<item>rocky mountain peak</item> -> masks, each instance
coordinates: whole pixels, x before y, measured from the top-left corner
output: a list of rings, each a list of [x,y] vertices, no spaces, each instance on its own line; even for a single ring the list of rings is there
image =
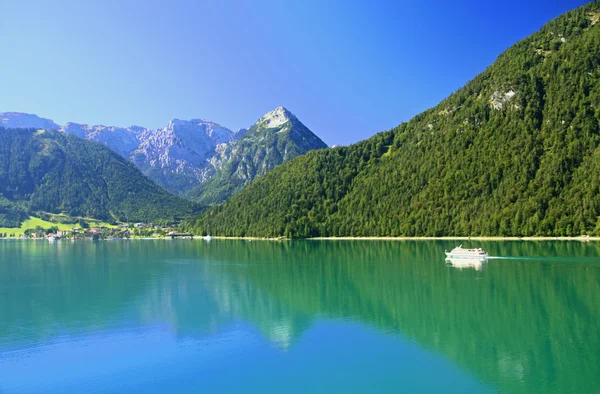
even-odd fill
[[[267,113],[259,119],[257,123],[266,128],[276,128],[280,127],[289,121],[293,119],[297,119],[294,115],[283,106],[280,106],[275,109]]]
[[[202,182],[195,188],[185,195],[204,204],[212,204],[219,203],[242,190],[258,177],[265,175],[268,171],[285,162],[314,149],[327,148],[326,144],[313,133],[289,111],[285,108],[280,106],[261,117],[249,130],[241,129],[235,134],[235,139],[227,145],[218,148],[215,155],[211,160],[213,171],[206,181]]]

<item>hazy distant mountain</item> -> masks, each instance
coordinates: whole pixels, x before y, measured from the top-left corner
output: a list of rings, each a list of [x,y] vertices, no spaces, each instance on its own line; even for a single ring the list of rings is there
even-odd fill
[[[159,184],[176,193],[181,193],[191,189],[201,182],[205,181],[212,174],[211,159],[216,153],[217,146],[234,140],[235,134],[230,130],[214,122],[198,119],[188,121],[173,119],[165,128],[157,130],[144,130],[139,135],[140,145],[130,152],[129,159],[148,176]]]
[[[48,119],[38,117],[38,115],[15,112],[0,112],[0,127],[13,128],[25,128],[48,129],[53,129],[58,130],[60,126]]]
[[[72,134],[85,139],[99,142],[110,148],[126,158],[129,158],[130,152],[138,147],[140,143],[139,136],[147,129],[137,126],[133,126],[125,128],[99,125],[92,126],[70,122],[58,129],[68,134]]]
[[[252,133],[253,138],[247,138],[248,130],[242,129],[234,132],[214,122],[201,119],[184,120],[174,119],[163,129],[149,129],[139,126],[121,127],[72,123],[61,126],[48,119],[41,118],[36,115],[13,112],[0,113],[0,126],[15,128],[55,129],[89,140],[99,142],[110,148],[132,162],[146,175],[158,184],[177,194],[186,193],[212,178],[220,167],[231,160],[231,153],[237,153],[242,146],[247,151],[250,141],[263,148],[270,152],[262,168],[247,171],[245,184],[274,166],[308,150],[326,146],[322,142],[286,110],[281,107],[260,118],[275,130],[283,129],[289,115],[301,126],[302,132],[289,141],[299,140],[298,147],[283,143],[284,151],[279,152],[280,147],[269,148],[264,144],[283,142],[285,131],[279,137],[265,140]],[[230,187],[226,186],[232,193],[227,192],[222,195],[231,195],[235,190],[239,190],[242,183],[232,177],[235,184]],[[244,139],[244,143],[239,145],[231,145],[240,139]],[[301,133],[306,133],[306,141],[302,142]],[[220,176],[219,186],[226,177]],[[256,158],[255,165],[259,164]]]
[[[260,118],[250,129],[244,132],[242,137],[218,148],[218,153],[211,161],[212,166],[216,169],[216,173],[208,180],[190,192],[187,196],[200,202],[206,204],[220,203],[248,186],[254,179],[263,175],[274,167],[305,153],[311,150],[326,148],[326,144],[314,134],[291,113],[283,107],[279,107]]]
[[[211,157],[215,155],[215,149],[218,144],[226,143],[234,139],[235,134],[230,130],[210,121],[200,119],[186,120],[172,119],[165,128],[156,130],[135,126],[125,128],[109,126],[92,126],[70,123],[61,128],[62,131],[90,140],[101,142],[134,163],[142,172],[158,184],[175,193],[181,193],[194,187],[200,182],[206,180],[211,168],[209,161]]]

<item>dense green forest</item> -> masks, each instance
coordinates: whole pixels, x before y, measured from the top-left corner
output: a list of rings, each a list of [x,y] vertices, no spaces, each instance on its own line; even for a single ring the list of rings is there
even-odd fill
[[[58,132],[28,129],[0,129],[0,226],[16,227],[26,218],[28,213],[43,212],[93,218],[110,221],[134,221],[175,220],[198,211],[198,206],[173,195],[156,185],[137,170],[135,166],[101,144]]]
[[[25,209],[14,203],[5,198],[0,194],[0,227],[19,227],[20,223],[24,220],[26,220],[28,216]]]
[[[501,55],[494,64],[440,104],[393,129],[351,146],[311,152],[274,169],[238,195],[184,225],[186,229],[201,233],[235,236],[275,236],[304,237],[327,236],[431,236],[458,235],[522,236],[540,235],[559,236],[589,234],[600,235],[600,23],[600,3],[593,2],[551,21],[538,32],[516,44]]]
[[[326,148],[326,144],[313,133],[292,114],[284,108],[281,107],[272,112],[281,111],[287,121],[275,127],[268,127],[264,122],[264,117],[249,129],[242,138],[229,144],[222,153],[216,174],[208,181],[203,183],[188,193],[187,197],[206,205],[221,203],[232,196],[239,193],[255,179],[262,176],[275,167],[311,150]]]

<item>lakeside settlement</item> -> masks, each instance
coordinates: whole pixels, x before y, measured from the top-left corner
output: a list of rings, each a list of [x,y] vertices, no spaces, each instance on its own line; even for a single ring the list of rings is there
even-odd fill
[[[136,223],[134,224],[122,224],[114,226],[75,227],[68,229],[61,229],[57,226],[53,226],[49,228],[42,228],[40,225],[35,228],[26,230],[20,235],[8,232],[0,233],[0,238],[9,239],[45,239],[51,241],[62,239],[75,240],[101,240],[145,238],[192,238],[191,234],[179,232],[174,226],[170,226],[156,225],[144,223]]]

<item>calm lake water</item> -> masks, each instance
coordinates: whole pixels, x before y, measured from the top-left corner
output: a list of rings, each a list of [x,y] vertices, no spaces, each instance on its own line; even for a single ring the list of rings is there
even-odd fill
[[[60,242],[0,240],[0,393],[398,393],[436,393],[495,392],[518,393],[600,393],[600,243],[568,242],[463,242],[465,247],[483,246],[493,258],[481,270],[449,268],[444,261],[444,250],[456,246],[456,242],[426,241],[322,241],[254,242],[236,241],[151,241]]]

